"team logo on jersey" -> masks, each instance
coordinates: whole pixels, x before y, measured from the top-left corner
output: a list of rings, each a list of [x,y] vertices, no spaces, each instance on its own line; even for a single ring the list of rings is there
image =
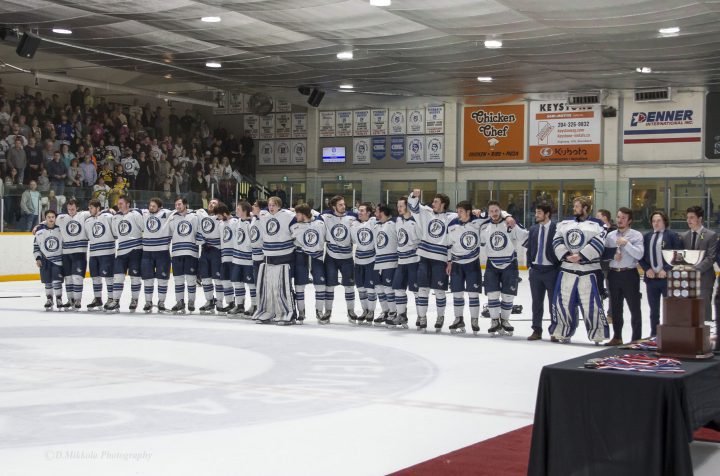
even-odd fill
[[[98,222],[93,225],[92,230],[92,234],[94,238],[98,238],[102,237],[105,233],[105,226],[101,223]]]
[[[340,242],[346,240],[348,236],[348,230],[346,226],[341,224],[333,226],[331,230],[331,234],[336,241]],[[372,242],[372,237],[370,237],[370,242]]]
[[[228,242],[232,240],[232,230],[228,227],[227,226],[224,230],[223,235],[223,242]]]
[[[79,222],[72,220],[67,224],[66,229],[67,234],[71,236],[77,236],[81,233],[82,229],[82,228]]]
[[[473,250],[477,247],[478,243],[477,235],[473,232],[467,231],[462,234],[459,241],[462,247],[467,250]]]
[[[161,224],[160,220],[156,217],[154,216],[150,216],[152,217],[149,217],[146,223],[146,227],[148,231],[153,232],[157,232],[161,228]]]
[[[132,172],[132,171],[134,167],[132,162],[130,161],[126,161],[124,165],[125,170],[128,172]]]
[[[428,234],[434,238],[438,238],[442,236],[445,232],[445,225],[442,220],[438,219],[432,219],[428,225]]]
[[[409,240],[409,236],[406,230],[401,228],[398,232],[398,246],[406,246]]]
[[[373,240],[372,232],[367,228],[363,228],[358,231],[358,243],[361,245],[366,246],[371,244]]]
[[[567,232],[566,236],[566,240],[568,247],[572,250],[577,250],[583,247],[585,240],[585,236],[583,232],[578,228],[573,228]]]
[[[250,231],[250,234],[251,242],[254,243],[258,242],[260,235],[259,229],[256,227],[252,227]]]
[[[489,243],[493,251],[501,251],[505,249],[508,244],[508,239],[506,234],[498,231],[495,231],[490,237]]]
[[[274,218],[270,218],[267,223],[266,226],[266,231],[268,235],[272,236],[278,233],[280,229],[280,225],[278,220]]]
[[[45,249],[49,252],[54,252],[58,251],[60,247],[60,243],[58,239],[56,237],[52,236],[51,236],[44,241],[44,245]]]
[[[376,239],[376,243],[379,248],[383,248],[387,246],[388,244],[389,239],[388,235],[384,232],[379,232]]]
[[[121,236],[125,236],[129,234],[132,230],[132,226],[130,222],[126,220],[121,220],[119,223],[118,228],[118,232]]]
[[[179,223],[177,227],[177,231],[178,235],[184,237],[189,235],[192,231],[192,225],[186,220],[184,220]]]
[[[313,229],[308,229],[303,235],[303,242],[305,246],[309,247],[313,247],[317,245],[319,241],[320,236],[317,230]]]
[[[237,234],[237,243],[241,244],[245,242],[246,240],[246,235],[245,231],[239,228],[238,227]]]
[[[215,228],[215,221],[213,218],[207,217],[202,219],[202,224],[201,224],[204,234],[208,234],[213,232]]]

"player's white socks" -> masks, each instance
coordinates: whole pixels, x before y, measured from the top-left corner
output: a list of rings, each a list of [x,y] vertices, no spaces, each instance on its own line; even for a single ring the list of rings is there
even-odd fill
[[[141,277],[137,276],[131,276],[131,296],[133,300],[139,299],[141,288],[142,281]],[[124,280],[124,276],[122,279]]]
[[[204,294],[206,301],[210,301],[214,298],[213,287],[212,279],[208,278],[204,278],[201,280]]]
[[[488,308],[491,319],[499,319],[501,306],[500,297],[501,293],[498,291],[487,292],[488,302]]]
[[[295,288],[296,301],[297,307],[299,311],[304,311],[305,309],[305,295],[304,291],[305,289],[305,285],[296,285]]]
[[[192,275],[185,275],[185,278],[188,295],[188,303],[195,303],[196,291],[196,276]]]
[[[419,317],[426,317],[427,315],[428,304],[429,296],[429,288],[420,288],[416,299],[416,303],[417,313]]]
[[[435,292],[437,312],[438,317],[443,317],[445,312],[446,302],[446,292],[443,290],[436,290]]]
[[[346,286],[344,287],[345,293],[345,298],[347,309],[350,311],[354,311],[355,301],[355,290],[354,286]]]
[[[233,283],[228,280],[222,280],[223,289],[223,293],[225,300],[225,305],[229,305],[234,302],[234,290]]]
[[[377,298],[379,302],[382,312],[388,312],[389,310],[385,293],[384,292],[384,286],[379,285],[375,287],[375,291],[377,295]]]
[[[62,296],[62,281],[53,281],[52,286],[56,298]]]
[[[395,299],[396,307],[398,314],[407,313],[407,294],[405,290],[396,289],[398,290],[394,290]]]
[[[511,314],[513,306],[514,296],[509,294],[504,294],[504,292],[501,296],[502,301],[501,302],[501,318],[504,320],[508,320]]]
[[[465,303],[464,296],[464,292],[454,292],[453,295],[453,300],[454,314],[457,318],[463,316],[464,309]]]
[[[101,298],[102,296],[102,278],[100,277],[92,277],[93,294],[95,298]]]
[[[368,307],[367,292],[366,288],[362,287],[357,287],[359,299],[361,302],[361,309],[366,310]]]
[[[469,304],[470,314],[471,318],[476,319],[474,318],[479,318],[480,308],[480,301],[478,292],[468,292],[469,300]]]
[[[113,290],[113,300],[119,301],[122,294],[124,287],[125,274],[118,274],[120,273],[114,275],[113,283],[114,281]]]
[[[384,292],[386,299],[388,308],[391,313],[393,313],[397,312],[395,297],[394,291],[388,286],[384,286]]]
[[[158,302],[160,303],[164,303],[166,298],[168,287],[168,280],[166,279],[158,279]]]
[[[82,299],[84,275],[72,275],[72,279],[74,287],[73,294],[68,294],[68,298],[74,297],[77,301]]]
[[[250,295],[251,299],[251,306],[257,306],[256,286],[255,284],[249,284]]]
[[[324,298],[324,307],[325,311],[332,311],[333,307],[334,295],[334,290],[335,288],[331,286],[327,286],[325,289]]]
[[[244,307],[246,294],[245,284],[241,281],[233,284],[234,288],[234,293],[235,303],[236,307]]]
[[[144,292],[145,298],[145,302],[148,303],[152,303],[152,300],[154,292],[154,279],[147,279],[143,281]]]
[[[175,297],[177,303],[181,300],[184,300],[185,290],[185,275],[174,275],[174,285]]]

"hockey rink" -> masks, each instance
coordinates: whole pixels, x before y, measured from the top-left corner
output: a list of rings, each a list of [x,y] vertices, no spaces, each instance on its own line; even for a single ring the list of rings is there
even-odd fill
[[[434,301],[431,297],[428,333],[422,334],[414,329],[415,310],[409,299],[410,330],[349,325],[341,286],[337,289],[331,326],[320,326],[312,316],[301,326],[259,325],[252,321],[213,316],[128,313],[129,282],[119,314],[87,313],[84,308],[93,295],[89,278],[85,282],[82,313],[44,312],[44,292],[39,282],[2,283],[0,290],[0,470],[1,475],[277,475],[281,474],[344,475],[377,475],[391,472],[532,423],[538,378],[542,366],[600,350],[588,342],[582,325],[571,345],[552,344],[545,333],[543,342],[526,342],[530,331],[530,293],[525,270],[516,303],[524,305],[523,315],[513,315],[514,337],[488,337],[489,319],[480,319],[481,335],[451,335],[447,328],[454,314],[450,305],[442,334],[434,333]],[[720,462],[718,444],[692,443],[696,475],[715,475]],[[311,286],[307,286],[309,316],[314,308]],[[629,314],[626,309],[625,340],[630,338]],[[174,304],[171,282],[167,304]],[[646,301],[644,329],[649,329]]]

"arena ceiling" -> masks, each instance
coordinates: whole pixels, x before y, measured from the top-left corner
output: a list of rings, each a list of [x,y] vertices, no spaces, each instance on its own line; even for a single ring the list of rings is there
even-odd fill
[[[712,87],[720,82],[720,1],[706,0],[393,0],[391,7],[372,7],[367,0],[258,0],[236,1],[210,0],[3,0],[0,4],[0,23],[26,31],[34,31],[45,40],[38,50],[96,65],[125,70],[144,77],[172,77],[173,81],[185,81],[221,89],[295,88],[301,84],[315,84],[332,91],[349,82],[357,92],[406,96],[475,96],[683,85]],[[40,55],[34,60],[3,57],[4,61],[43,69]],[[485,40],[502,40],[501,49],[485,48]],[[660,28],[679,27],[680,32],[667,36],[659,33]],[[351,49],[353,60],[338,60],[336,54]],[[59,27],[71,29],[72,35],[55,34],[50,29]],[[219,23],[203,23],[202,16],[219,16]],[[208,60],[221,61],[219,70],[205,67]],[[653,69],[648,75],[635,71],[639,66]],[[493,82],[478,82],[477,76],[490,76]]]

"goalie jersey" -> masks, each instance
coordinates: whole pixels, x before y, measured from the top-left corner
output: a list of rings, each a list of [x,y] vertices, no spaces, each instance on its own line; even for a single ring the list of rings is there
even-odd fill
[[[576,219],[565,220],[557,224],[556,232],[553,241],[553,248],[557,257],[561,262],[561,269],[578,274],[588,274],[600,269],[600,259],[604,251],[604,243],[607,232],[601,221],[594,218],[588,218],[582,222]],[[566,260],[569,255],[579,253],[581,260],[577,263],[573,263]]]
[[[268,212],[267,214],[261,214],[259,221],[259,227],[263,242],[263,252],[265,256],[270,257],[284,256],[292,253],[295,248],[295,241],[290,230],[291,225],[296,221],[294,213],[287,209],[280,209],[274,215]]]

